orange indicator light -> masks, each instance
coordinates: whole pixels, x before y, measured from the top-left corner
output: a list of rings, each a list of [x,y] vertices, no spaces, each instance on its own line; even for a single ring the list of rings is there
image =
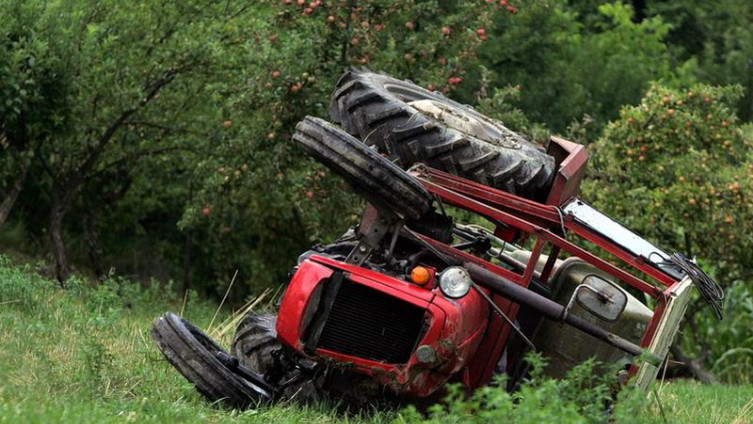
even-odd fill
[[[420,266],[416,266],[411,272],[410,276],[410,280],[414,283],[422,286],[426,284],[430,281],[431,277],[431,273],[427,268]]]

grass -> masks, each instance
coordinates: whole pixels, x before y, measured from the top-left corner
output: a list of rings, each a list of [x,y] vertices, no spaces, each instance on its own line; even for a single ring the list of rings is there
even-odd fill
[[[696,423],[713,424],[732,423],[736,424],[753,423],[753,386],[702,385],[693,381],[668,384],[658,392],[665,408],[669,408],[669,416],[672,423]]]
[[[96,288],[85,280],[73,277],[66,290],[57,289],[54,283],[37,276],[33,266],[16,266],[6,257],[0,256],[0,407],[0,422],[69,422],[73,423],[132,422],[214,422],[369,423],[412,421],[406,413],[376,412],[367,416],[339,416],[326,406],[303,408],[293,404],[282,404],[245,411],[231,411],[208,403],[174,370],[166,363],[151,341],[148,333],[153,319],[165,310],[182,311],[186,317],[205,329],[216,311],[216,305],[190,296],[186,299],[174,295],[170,288],[155,284],[146,288],[115,278]],[[691,382],[675,382],[657,388],[669,423],[753,423],[753,386],[701,386]],[[644,405],[638,422],[662,422],[656,401]],[[214,321],[214,330],[225,328],[231,314],[223,310]],[[218,334],[213,334],[226,341],[232,334]]]

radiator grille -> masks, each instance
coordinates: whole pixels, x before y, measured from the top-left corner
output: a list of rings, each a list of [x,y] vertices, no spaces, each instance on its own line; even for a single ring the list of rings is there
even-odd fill
[[[420,336],[423,325],[424,309],[365,286],[344,280],[336,297],[331,311],[318,342],[318,347],[362,358],[395,364],[407,362]]]

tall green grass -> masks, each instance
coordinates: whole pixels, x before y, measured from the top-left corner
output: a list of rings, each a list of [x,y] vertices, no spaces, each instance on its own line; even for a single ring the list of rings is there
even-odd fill
[[[7,257],[0,256],[0,422],[68,422],[72,423],[131,422],[238,422],[328,422],[341,421],[327,408],[301,408],[295,405],[283,405],[246,411],[230,411],[207,403],[162,357],[148,336],[152,320],[166,310],[183,311],[186,317],[203,327],[208,326],[217,306],[188,295],[186,300],[173,294],[172,288],[155,284],[147,287],[114,278],[96,287],[79,278],[72,278],[66,290],[59,290],[54,282],[38,277],[31,266],[12,266]],[[221,328],[218,317],[213,327]]]
[[[175,295],[171,287],[154,284],[144,286],[114,277],[97,286],[86,280],[74,277],[65,290],[58,289],[53,281],[39,277],[34,265],[16,266],[6,257],[0,255],[0,422],[59,422],[66,423],[137,422],[260,422],[341,422],[354,423],[419,422],[427,419],[433,422],[485,422],[485,418],[510,422],[589,422],[589,417],[604,418],[599,397],[604,395],[602,387],[582,378],[563,382],[541,379],[512,396],[493,388],[483,390],[470,400],[456,395],[445,407],[435,407],[427,417],[409,409],[396,412],[373,412],[363,415],[340,415],[327,405],[306,408],[285,403],[244,411],[227,410],[207,402],[162,357],[148,336],[152,320],[167,309],[180,312],[203,328],[207,327],[216,311],[216,305],[191,295],[185,298]],[[658,391],[668,422],[720,422],[753,423],[750,400],[753,396],[753,386],[699,386],[692,383],[673,383],[659,387]],[[655,398],[646,396],[624,400],[624,407],[617,407],[617,416],[629,415],[618,422],[663,422]],[[211,334],[227,342],[233,330],[222,334],[217,331],[226,327],[233,314],[222,310],[215,320]]]

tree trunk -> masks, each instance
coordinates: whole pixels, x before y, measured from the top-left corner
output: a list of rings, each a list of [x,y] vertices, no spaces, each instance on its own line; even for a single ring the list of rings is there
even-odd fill
[[[634,10],[634,14],[633,19],[634,22],[639,23],[643,21],[646,17],[646,12],[647,4],[646,0],[633,0],[632,2]]]
[[[69,276],[69,271],[66,252],[62,237],[62,222],[67,208],[64,199],[66,196],[61,197],[57,192],[52,195],[52,202],[50,216],[49,228],[51,240],[51,250],[55,264],[55,269],[56,277],[61,288],[64,287],[66,281]]]
[[[702,383],[707,384],[717,384],[718,382],[717,378],[703,366],[702,361],[698,358],[691,358],[686,356],[680,347],[676,345],[672,345],[671,350],[672,354],[676,360],[683,363],[693,377]]]
[[[105,276],[105,272],[102,262],[102,248],[101,243],[97,229],[97,223],[101,210],[97,208],[93,208],[86,212],[83,223],[84,225],[85,236],[88,247],[90,261],[98,280],[103,280]]]
[[[192,243],[192,236],[191,229],[188,229],[186,233],[184,248],[183,267],[183,291],[186,291],[190,289],[191,281]]]
[[[26,168],[24,168],[14,183],[12,187],[0,204],[0,229],[2,228],[10,213],[24,185],[27,174]]]

